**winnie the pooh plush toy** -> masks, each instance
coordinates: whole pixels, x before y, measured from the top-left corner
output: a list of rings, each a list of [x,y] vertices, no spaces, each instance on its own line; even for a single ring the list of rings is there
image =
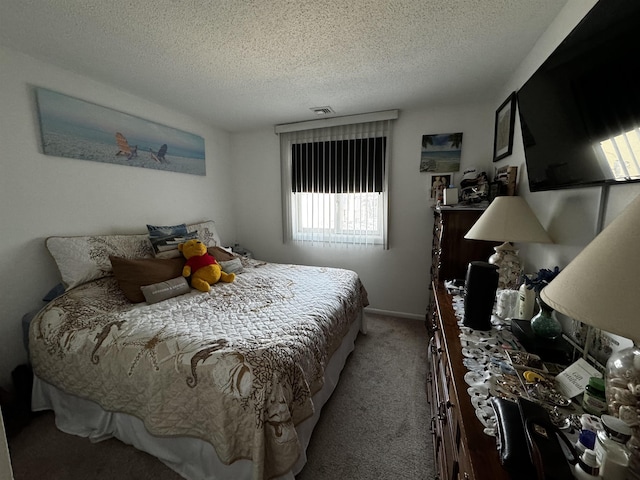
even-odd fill
[[[186,278],[191,277],[191,286],[203,292],[209,292],[211,286],[219,281],[229,283],[235,281],[235,273],[228,274],[224,272],[213,256],[208,253],[206,245],[197,239],[191,239],[184,243],[179,244],[178,248],[187,260],[183,269],[182,275]]]

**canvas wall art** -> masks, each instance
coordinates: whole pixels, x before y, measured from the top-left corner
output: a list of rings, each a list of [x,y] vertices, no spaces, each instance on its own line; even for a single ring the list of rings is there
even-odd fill
[[[460,165],[463,132],[447,134],[423,135],[420,164],[420,172],[433,172],[435,173],[459,171]]]
[[[43,88],[35,88],[41,133],[42,150],[45,155],[73,158],[122,165],[170,171],[198,175],[206,175],[204,139],[200,136],[144,119]]]

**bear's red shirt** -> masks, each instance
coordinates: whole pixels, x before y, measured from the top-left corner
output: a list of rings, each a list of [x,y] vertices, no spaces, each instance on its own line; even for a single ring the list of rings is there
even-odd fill
[[[217,264],[215,259],[211,254],[206,253],[205,255],[199,256],[194,256],[190,258],[186,261],[185,266],[191,267],[191,272],[194,273],[202,267],[209,265]]]

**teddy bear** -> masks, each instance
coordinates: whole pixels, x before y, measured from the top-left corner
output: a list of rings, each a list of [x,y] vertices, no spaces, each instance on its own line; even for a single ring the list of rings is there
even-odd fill
[[[228,274],[224,272],[213,256],[208,253],[207,246],[197,239],[192,239],[178,245],[179,250],[187,260],[183,268],[182,275],[186,278],[191,276],[191,286],[203,292],[209,292],[211,286],[219,281],[229,283],[235,281],[235,273]]]

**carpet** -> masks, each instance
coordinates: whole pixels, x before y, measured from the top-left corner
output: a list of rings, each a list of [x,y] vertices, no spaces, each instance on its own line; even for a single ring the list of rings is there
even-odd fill
[[[295,480],[330,480],[338,479],[361,480],[405,479],[418,480],[432,478],[435,474],[429,424],[430,415],[425,393],[427,333],[423,322],[378,315],[367,315],[369,334],[357,337],[355,350],[348,359],[335,392],[324,407],[307,451],[308,462]],[[63,433],[56,428],[53,413],[45,412],[34,416],[29,424],[9,440],[15,480],[110,480],[114,478],[144,480],[177,480],[181,477],[153,457],[115,439],[93,444],[87,439]]]
[[[377,315],[368,315],[368,334],[358,336],[355,350],[349,359],[334,393],[322,410],[322,414],[313,434],[307,452],[308,461],[296,480],[357,479],[404,479],[418,480],[435,477],[433,450],[429,431],[430,415],[426,397],[427,346],[428,342],[424,322]]]

